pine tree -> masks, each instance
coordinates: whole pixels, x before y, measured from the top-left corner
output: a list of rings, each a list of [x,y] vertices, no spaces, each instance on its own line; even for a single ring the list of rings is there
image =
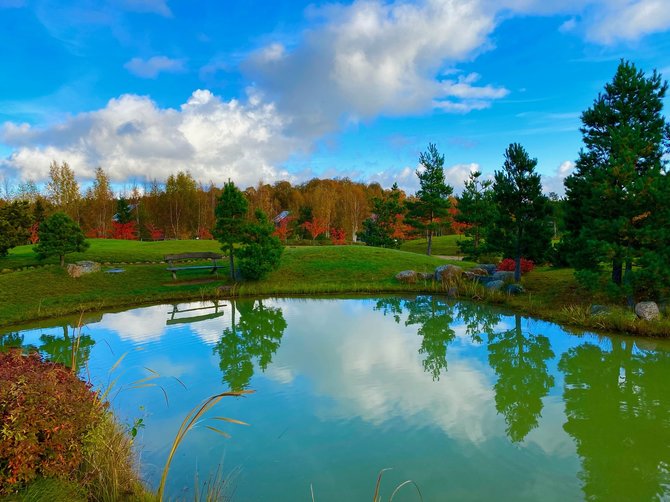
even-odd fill
[[[258,280],[263,278],[270,272],[278,268],[283,250],[283,246],[280,240],[274,233],[275,228],[262,210],[258,209],[255,212],[255,221],[247,223],[244,234],[243,245],[239,252],[240,264],[240,269],[244,278],[251,280]]]
[[[39,243],[32,249],[37,253],[39,260],[52,256],[59,256],[61,268],[64,266],[64,256],[69,253],[85,251],[89,246],[79,225],[63,212],[57,212],[46,219],[40,224],[39,231]]]
[[[488,180],[480,181],[481,171],[471,172],[465,184],[464,190],[458,201],[458,207],[459,211],[456,217],[457,222],[466,224],[463,234],[471,238],[458,241],[458,245],[463,253],[478,260],[482,252],[482,245],[486,230],[494,218],[496,208],[493,200],[492,181]]]
[[[531,158],[523,147],[517,143],[513,143],[505,150],[505,158],[502,171],[495,171],[493,190],[493,199],[497,206],[497,216],[487,236],[487,247],[501,251],[505,257],[513,257],[515,261],[515,280],[519,282],[521,275],[521,256],[536,261],[542,261],[550,245],[552,231],[548,217],[550,210],[547,197],[542,194],[541,180],[540,175],[534,172],[538,159]]]
[[[622,60],[611,83],[606,84],[604,93],[599,94],[592,106],[582,114],[582,133],[585,147],[579,154],[574,173],[565,180],[567,200],[566,211],[566,246],[570,251],[570,262],[578,270],[598,274],[603,262],[611,266],[611,281],[618,287],[625,285],[628,294],[635,280],[633,272],[634,265],[643,265],[638,278],[650,277],[648,266],[662,274],[656,284],[656,288],[664,282],[667,273],[653,263],[666,262],[669,242],[667,201],[670,197],[666,175],[666,163],[663,159],[670,133],[670,127],[662,114],[663,101],[668,87],[655,70],[649,78],[632,63]]]
[[[417,192],[415,200],[406,202],[407,212],[407,223],[420,230],[425,232],[427,239],[427,255],[431,255],[432,243],[432,238],[449,216],[450,203],[449,198],[453,191],[452,187],[446,184],[444,176],[444,156],[440,155],[435,145],[430,143],[426,152],[420,154],[419,161],[423,168],[416,171],[416,175],[419,179],[420,188]]]
[[[370,246],[390,248],[397,248],[400,244],[399,240],[393,237],[395,230],[398,215],[402,215],[404,211],[400,202],[401,191],[395,183],[390,191],[380,197],[373,197],[372,202],[373,206],[372,211],[373,215],[363,222],[364,231],[360,236],[361,240]]]
[[[239,245],[243,244],[247,225],[246,217],[248,206],[248,202],[244,195],[235,185],[232,181],[228,181],[224,186],[223,191],[220,197],[215,210],[216,220],[216,224],[212,233],[222,245],[222,249],[228,252],[230,261],[230,273],[232,278],[236,277],[234,264],[235,244]]]
[[[27,201],[15,201],[0,206],[0,257],[8,254],[9,249],[26,243],[30,235],[30,229],[32,221],[31,215],[29,209],[29,205]]]

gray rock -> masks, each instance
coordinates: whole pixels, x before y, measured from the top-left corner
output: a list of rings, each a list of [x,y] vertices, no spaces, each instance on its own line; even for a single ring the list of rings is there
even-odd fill
[[[488,271],[485,269],[477,267],[470,269],[469,272],[476,275],[487,276],[489,276],[490,275]]]
[[[605,306],[595,304],[597,305],[592,305],[590,309],[590,315],[593,316],[605,315],[605,314],[609,313],[609,309]]]
[[[518,284],[511,284],[507,286],[506,291],[508,294],[515,295],[521,294],[525,292],[525,291],[522,285]]]
[[[463,270],[461,267],[453,265],[443,265],[436,268],[434,275],[436,281],[441,282],[450,282],[458,278],[463,274]]]
[[[490,290],[497,291],[501,291],[505,284],[505,282],[501,280],[492,280],[486,284],[485,285],[486,288]]]
[[[487,271],[488,275],[492,275],[496,272],[497,268],[498,267],[494,264],[477,264],[476,267]]]
[[[433,280],[434,278],[434,274],[430,272],[417,272],[417,278],[420,280],[425,280],[423,281],[429,280]]]
[[[485,284],[493,280],[492,276],[487,276],[474,274],[469,271],[467,271],[463,273],[463,277],[472,281],[477,282],[481,284]]]
[[[417,282],[417,273],[413,270],[406,270],[398,273],[395,277],[399,282],[407,284],[413,284]]]
[[[67,272],[71,277],[76,278],[80,277],[84,275],[100,271],[101,267],[99,263],[91,261],[79,261],[74,264],[67,264]]]
[[[659,318],[659,310],[658,306],[655,302],[649,301],[644,302],[640,302],[635,305],[635,313],[639,318],[644,320],[649,321],[655,320]]]
[[[500,280],[508,284],[514,283],[514,272],[510,271],[497,271],[492,276],[494,281]]]

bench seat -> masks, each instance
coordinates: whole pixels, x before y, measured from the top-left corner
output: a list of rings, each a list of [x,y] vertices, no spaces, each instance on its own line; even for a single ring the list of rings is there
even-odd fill
[[[191,253],[185,253],[169,255],[164,256],[164,260],[170,265],[165,269],[172,273],[173,280],[176,280],[176,271],[193,270],[209,270],[213,273],[216,273],[220,268],[224,268],[226,266],[217,263],[217,260],[223,259],[223,255],[210,252],[195,252]],[[212,264],[208,265],[175,266],[173,262],[184,261],[187,260],[211,260]]]

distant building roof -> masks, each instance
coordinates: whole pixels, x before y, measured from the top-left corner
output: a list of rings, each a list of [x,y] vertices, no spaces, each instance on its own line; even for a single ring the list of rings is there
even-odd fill
[[[273,217],[273,221],[275,224],[279,224],[279,223],[290,215],[290,212],[285,210],[280,213],[274,218]]]

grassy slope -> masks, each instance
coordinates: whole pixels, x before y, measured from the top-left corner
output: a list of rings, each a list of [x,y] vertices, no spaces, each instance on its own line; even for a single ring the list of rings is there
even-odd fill
[[[68,256],[68,261],[83,258],[120,265],[126,272],[119,274],[98,273],[74,279],[56,265],[16,270],[18,266],[29,267],[37,263],[29,246],[15,249],[9,257],[0,259],[0,269],[15,269],[0,275],[0,326],[68,314],[162,301],[212,298],[221,295],[217,287],[230,283],[224,273],[215,281],[204,271],[180,272],[178,282],[172,280],[163,263],[136,263],[159,261],[164,254],[191,251],[218,251],[218,243],[211,241],[171,241],[151,243],[105,240],[93,240],[90,251],[78,256]],[[432,271],[435,267],[449,261],[416,253],[359,246],[286,247],[280,268],[263,281],[234,285],[234,294],[243,295],[268,294],[316,294],[398,292],[439,292],[443,289],[430,281],[411,286],[399,284],[393,277],[400,270]],[[589,315],[590,304],[607,304],[605,297],[594,296],[578,286],[570,269],[539,268],[524,277],[522,281],[528,293],[515,297],[499,294],[490,294],[480,289],[465,286],[460,293],[462,298],[482,298],[490,302],[507,305],[522,313],[587,329],[609,330],[658,336],[670,336],[670,320],[653,323],[640,322],[628,310],[615,308],[609,316],[593,317]],[[439,239],[455,243],[454,235]],[[474,264],[454,261],[467,269]]]
[[[433,237],[432,248],[432,255],[456,256],[462,254],[458,247],[457,242],[464,237],[460,235],[449,235],[445,236]],[[426,254],[427,243],[427,239],[417,239],[403,242],[399,250],[422,254]]]

